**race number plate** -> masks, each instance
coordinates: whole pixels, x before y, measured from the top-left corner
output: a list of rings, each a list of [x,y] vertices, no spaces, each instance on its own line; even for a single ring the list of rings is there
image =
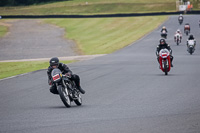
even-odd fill
[[[58,74],[54,76],[53,77],[54,82],[55,81],[60,79],[60,75]]]

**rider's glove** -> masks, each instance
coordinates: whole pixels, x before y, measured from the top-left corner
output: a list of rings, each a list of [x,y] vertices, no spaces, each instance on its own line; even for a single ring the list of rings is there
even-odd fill
[[[69,72],[65,74],[67,77],[71,78],[71,73]]]

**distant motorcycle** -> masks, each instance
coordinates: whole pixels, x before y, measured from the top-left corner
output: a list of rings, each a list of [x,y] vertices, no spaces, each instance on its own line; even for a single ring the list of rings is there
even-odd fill
[[[175,38],[175,41],[178,46],[181,42],[181,35],[180,34],[176,34],[174,38]]]
[[[167,33],[164,29],[161,33],[161,37],[165,39],[167,39]]]
[[[187,46],[187,50],[192,56],[192,52],[193,54],[195,50],[195,44],[194,40],[189,40]]]
[[[184,28],[184,32],[188,37],[188,35],[190,32],[190,26],[187,22],[187,24],[185,24]]]
[[[180,16],[179,21],[178,19],[180,26],[183,22],[183,18],[181,17]]]
[[[73,82],[75,81],[71,81],[69,77],[63,74],[62,73],[59,69],[55,68],[51,73],[52,78],[54,83],[55,83],[59,94],[61,99],[65,106],[69,108],[70,106],[71,108],[71,102],[74,101],[78,106],[82,105],[82,98],[78,89],[77,88],[75,83]]]
[[[200,27],[200,20],[199,22],[199,29]]]
[[[161,49],[159,53],[159,59],[160,69],[166,74],[164,75],[168,75],[169,70],[170,72],[171,66],[170,54],[169,50],[165,49]]]

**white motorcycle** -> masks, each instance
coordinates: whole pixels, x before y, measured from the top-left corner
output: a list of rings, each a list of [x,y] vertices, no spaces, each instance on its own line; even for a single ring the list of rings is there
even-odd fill
[[[188,40],[187,49],[188,52],[192,55],[192,54],[195,50],[195,41],[193,40]]]
[[[181,42],[181,35],[177,33],[178,34],[175,34],[174,38],[177,45],[179,45]]]

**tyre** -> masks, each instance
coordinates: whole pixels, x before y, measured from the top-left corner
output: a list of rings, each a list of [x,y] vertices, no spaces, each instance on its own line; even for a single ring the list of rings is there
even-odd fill
[[[189,33],[187,30],[186,33],[187,37]]]
[[[179,45],[179,41],[177,39],[177,45]]]
[[[69,108],[70,106],[71,108],[71,101],[69,97],[67,88],[65,88],[60,85],[58,87],[58,91],[61,99],[65,106]]]
[[[191,47],[189,50],[190,56],[191,54],[192,56],[193,50]]]
[[[164,61],[164,68],[163,68],[166,76],[167,74],[168,76],[168,72],[167,61]]]
[[[75,104],[79,106],[83,105],[82,104],[82,98],[79,92],[77,95],[77,99],[74,100]]]

